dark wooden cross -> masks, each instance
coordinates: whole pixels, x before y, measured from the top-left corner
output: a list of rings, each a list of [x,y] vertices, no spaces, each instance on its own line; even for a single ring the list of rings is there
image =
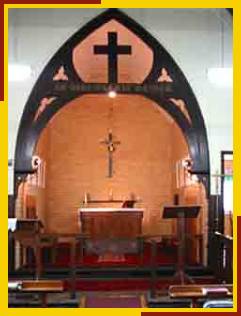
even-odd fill
[[[103,144],[107,145],[108,155],[108,176],[110,179],[113,175],[113,152],[114,152],[116,148],[117,147],[115,146],[120,144],[120,141],[114,141],[113,139],[113,135],[111,129],[108,133],[108,138],[100,142]]]
[[[131,53],[131,46],[127,45],[118,45],[117,40],[117,33],[115,32],[108,32],[108,45],[95,45],[94,48],[94,54],[107,55],[108,57],[108,82],[111,83],[117,83],[118,79],[118,55],[130,55]]]

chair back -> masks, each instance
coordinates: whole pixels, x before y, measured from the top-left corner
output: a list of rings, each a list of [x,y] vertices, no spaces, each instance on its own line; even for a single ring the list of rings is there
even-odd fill
[[[223,300],[210,300],[206,301],[203,305],[203,308],[232,308],[233,306],[233,301],[231,300],[225,299],[221,299]]]

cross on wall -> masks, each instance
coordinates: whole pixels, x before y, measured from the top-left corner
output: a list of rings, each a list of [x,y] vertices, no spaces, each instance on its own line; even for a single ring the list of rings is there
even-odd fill
[[[114,83],[114,84],[118,82],[118,56],[121,55],[131,55],[132,50],[130,45],[118,45],[117,33],[115,32],[108,32],[108,44],[106,45],[95,45],[94,48],[94,54],[99,55],[107,55],[108,57],[108,82],[110,83]]]

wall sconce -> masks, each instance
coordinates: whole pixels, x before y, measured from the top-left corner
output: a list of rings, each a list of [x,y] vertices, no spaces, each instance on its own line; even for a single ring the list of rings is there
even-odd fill
[[[35,170],[38,168],[41,163],[41,158],[38,156],[36,155],[32,157],[32,168]]]
[[[189,173],[191,171],[192,163],[191,159],[190,158],[186,158],[182,160],[182,164],[183,168],[185,168]]]

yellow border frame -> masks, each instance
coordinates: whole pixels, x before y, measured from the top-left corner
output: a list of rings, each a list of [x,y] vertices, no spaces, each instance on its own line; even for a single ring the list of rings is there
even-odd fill
[[[241,107],[238,106],[238,92],[236,87],[240,81],[241,72],[237,70],[240,63],[238,59],[238,54],[241,50],[238,40],[238,32],[241,28],[241,1],[229,1],[215,0],[210,3],[210,0],[196,0],[195,2],[190,0],[170,0],[163,3],[157,3],[161,1],[150,0],[146,1],[141,0],[137,1],[132,0],[103,0],[101,5],[38,4],[5,4],[4,7],[4,94],[4,102],[0,102],[1,149],[0,162],[0,169],[1,183],[0,191],[1,213],[1,223],[3,229],[0,230],[1,245],[1,251],[4,255],[1,261],[0,278],[0,288],[1,292],[0,301],[0,311],[1,315],[17,315],[32,316],[33,312],[37,316],[42,314],[54,316],[64,315],[67,313],[72,316],[80,313],[83,315],[94,315],[99,312],[106,316],[115,314],[116,316],[124,314],[127,316],[136,316],[143,312],[208,312],[222,312],[227,310],[219,309],[212,310],[199,308],[193,309],[179,309],[175,308],[155,309],[93,309],[64,309],[58,308],[54,309],[30,308],[24,308],[20,309],[7,307],[8,301],[7,284],[8,280],[7,265],[7,206],[7,154],[7,123],[8,117],[7,112],[8,90],[7,66],[8,64],[8,10],[12,8],[103,8],[109,8],[113,7],[122,8],[234,8],[234,99],[234,134],[234,152],[235,150],[234,161],[235,178],[234,185],[234,210],[240,210],[240,214],[235,212],[236,216],[241,214],[240,202],[241,198],[238,193],[238,182],[241,178],[240,174],[241,168],[238,168],[238,157],[240,157],[240,146],[237,141],[240,134],[241,124],[238,125],[238,117],[240,117]],[[234,276],[237,276],[237,241],[234,237]],[[237,312],[237,282],[234,282],[234,308],[227,312]],[[234,215],[234,235],[237,236],[237,221]]]

